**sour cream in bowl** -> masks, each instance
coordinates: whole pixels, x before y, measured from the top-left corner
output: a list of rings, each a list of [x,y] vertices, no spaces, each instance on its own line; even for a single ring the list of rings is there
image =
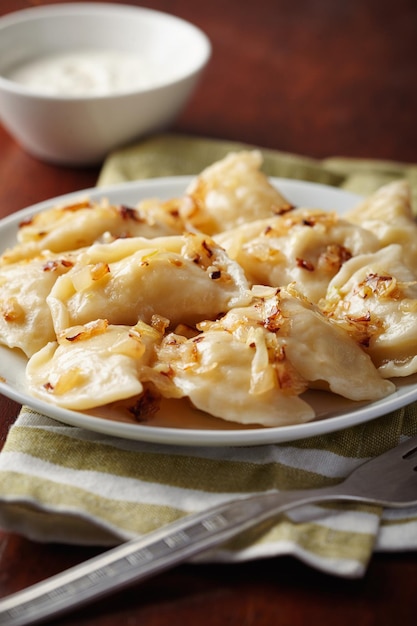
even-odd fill
[[[71,3],[32,8],[11,13],[0,19],[0,120],[13,137],[32,155],[50,162],[72,165],[98,164],[110,151],[146,134],[168,127],[188,102],[210,57],[211,47],[207,36],[195,26],[172,15],[134,6],[96,3]]]
[[[148,89],[163,83],[164,77],[162,72],[145,59],[134,53],[118,50],[110,50],[86,49],[47,55],[20,64],[5,73],[5,78],[20,84],[35,92],[58,96],[72,97],[95,96],[108,96],[138,89]]]

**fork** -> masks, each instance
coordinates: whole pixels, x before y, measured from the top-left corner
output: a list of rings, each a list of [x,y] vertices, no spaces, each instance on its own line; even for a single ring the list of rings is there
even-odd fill
[[[339,500],[369,503],[391,508],[402,508],[417,505],[417,435],[379,456],[362,464],[338,485],[316,489],[265,493],[241,498],[183,518],[143,537],[129,541],[85,562],[21,591],[13,594],[0,601],[0,626],[21,626],[38,623],[45,618],[60,614],[133,583],[140,581],[227,541],[238,533],[268,520],[288,510],[305,504]]]

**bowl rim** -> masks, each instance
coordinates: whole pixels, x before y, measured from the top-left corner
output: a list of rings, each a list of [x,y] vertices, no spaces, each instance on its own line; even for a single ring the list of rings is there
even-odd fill
[[[179,24],[193,32],[201,46],[201,58],[191,70],[185,71],[171,78],[165,79],[154,85],[125,89],[106,94],[56,94],[46,93],[33,87],[28,87],[6,77],[0,71],[0,87],[5,91],[31,99],[69,103],[74,102],[110,100],[128,97],[135,95],[154,93],[158,91],[191,79],[200,73],[208,63],[212,54],[212,44],[206,33],[200,28],[191,22],[173,14],[141,6],[101,2],[68,2],[70,3],[35,6],[11,12],[0,17],[0,36],[3,29],[8,28],[20,23],[30,21],[35,18],[50,17],[66,15],[84,15],[95,13],[103,15],[108,14],[126,14],[145,15]]]

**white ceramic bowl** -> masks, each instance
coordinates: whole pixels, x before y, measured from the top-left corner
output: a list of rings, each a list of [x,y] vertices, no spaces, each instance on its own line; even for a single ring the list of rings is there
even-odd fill
[[[45,161],[69,165],[82,165],[98,163],[112,150],[128,143],[139,137],[168,127],[186,104],[211,54],[210,42],[203,32],[191,24],[171,15],[152,10],[126,5],[82,2],[47,6],[27,9],[9,14],[0,19],[0,118],[5,128],[29,153]],[[149,85],[135,85],[130,81],[127,87],[118,87],[118,91],[102,94],[94,92],[77,94],[49,93],[42,87],[23,84],[12,78],[11,71],[36,59],[53,55],[65,55],[88,50],[134,55],[149,75]]]

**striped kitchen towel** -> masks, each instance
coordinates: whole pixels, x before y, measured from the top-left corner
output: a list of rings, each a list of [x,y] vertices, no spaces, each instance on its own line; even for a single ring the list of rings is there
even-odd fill
[[[312,488],[338,483],[358,465],[417,433],[417,408],[413,405],[367,423],[338,432],[289,443],[240,448],[164,446],[121,439],[61,424],[24,407],[10,432],[0,458],[0,526],[36,540],[98,545],[111,545],[149,532],[192,512],[200,511],[233,498],[274,489]],[[302,506],[278,518],[268,530],[247,531],[206,557],[211,561],[234,561],[290,554],[323,571],[346,577],[362,576],[374,551],[413,550],[417,549],[417,508],[402,510],[383,510],[377,506],[348,503]]]

